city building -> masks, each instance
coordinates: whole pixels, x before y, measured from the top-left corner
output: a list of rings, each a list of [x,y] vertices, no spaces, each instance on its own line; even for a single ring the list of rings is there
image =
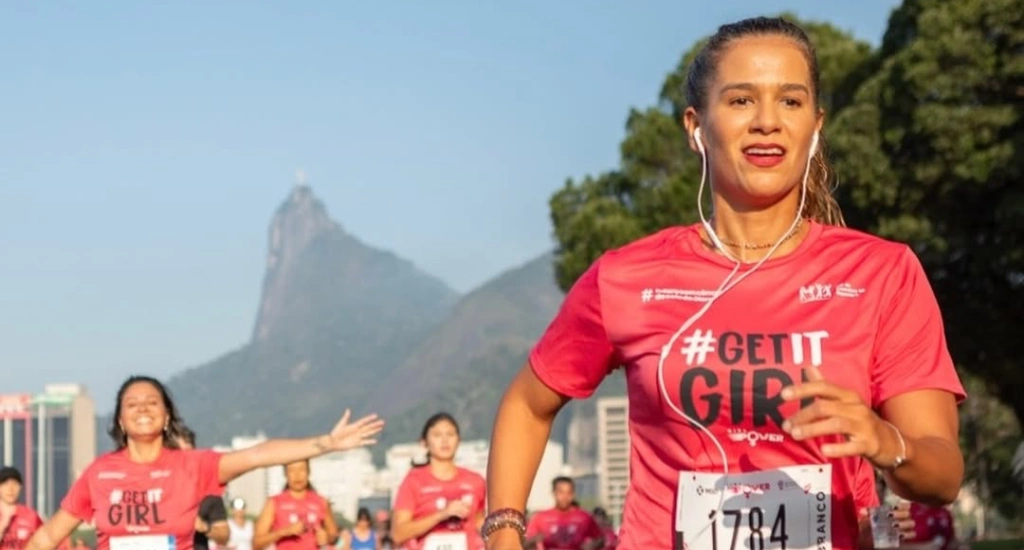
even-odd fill
[[[47,384],[41,394],[17,394],[0,396],[0,454],[5,465],[12,465],[20,470],[25,481],[21,500],[47,518],[57,509],[73,482],[96,457],[96,432],[95,405],[84,386],[77,384]]]
[[[599,488],[600,500],[606,509],[610,517],[617,526],[620,522],[625,496],[629,483],[629,468],[630,446],[628,427],[628,401],[626,397],[598,398],[596,405],[597,409],[598,463]]]
[[[268,476],[268,469],[257,469],[246,473],[229,482],[225,496],[231,499],[240,498],[245,501],[247,514],[258,515],[264,506],[269,495]],[[255,436],[241,436],[232,438],[231,447],[217,447],[214,449],[223,452],[244,449],[259,444],[267,439],[262,433]]]

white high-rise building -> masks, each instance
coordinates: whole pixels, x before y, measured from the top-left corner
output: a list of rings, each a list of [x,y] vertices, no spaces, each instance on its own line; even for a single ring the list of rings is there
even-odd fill
[[[571,474],[571,469],[565,462],[564,445],[548,440],[531,488],[527,503],[527,510],[541,510],[550,508],[554,506],[554,500],[551,483],[555,477]]]
[[[258,514],[263,507],[269,495],[268,479],[268,469],[257,469],[246,473],[229,482],[225,495],[230,498],[242,498],[246,504],[247,513]],[[256,436],[233,437],[231,446],[226,448],[214,448],[223,452],[234,450],[239,450],[253,446],[267,440],[264,435],[260,434]]]
[[[628,428],[628,401],[626,397],[611,397],[597,399],[598,454],[599,496],[610,517],[616,525],[620,522],[625,496],[629,483],[629,470],[630,442]]]
[[[489,441],[485,440],[473,440],[469,441],[464,441],[460,443],[455,459],[457,465],[477,473],[486,478],[489,449]]]
[[[387,450],[385,456],[385,467],[378,475],[379,489],[385,489],[389,495],[393,507],[399,486],[412,467],[412,462],[421,463],[426,459],[426,451],[422,443],[404,443],[394,445]]]

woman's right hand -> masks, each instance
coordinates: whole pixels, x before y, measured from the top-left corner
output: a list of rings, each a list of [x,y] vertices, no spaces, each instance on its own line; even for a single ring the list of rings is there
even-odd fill
[[[523,550],[523,542],[517,531],[511,528],[504,528],[496,531],[489,536],[486,545],[487,550]]]
[[[461,500],[453,500],[447,504],[444,510],[445,518],[456,517],[460,519],[465,519],[469,515],[471,511],[469,506]]]

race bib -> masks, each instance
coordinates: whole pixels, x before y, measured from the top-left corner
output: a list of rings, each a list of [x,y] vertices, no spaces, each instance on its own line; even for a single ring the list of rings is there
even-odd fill
[[[431,534],[426,537],[423,550],[468,550],[468,543],[466,533],[445,533],[443,534]]]
[[[674,547],[689,550],[831,550],[831,465],[795,466],[751,473],[723,475],[710,473],[680,472],[677,492],[675,525],[676,539]]]
[[[132,535],[130,536],[119,536],[111,537],[109,541],[109,550],[176,550],[176,544],[174,535]]]

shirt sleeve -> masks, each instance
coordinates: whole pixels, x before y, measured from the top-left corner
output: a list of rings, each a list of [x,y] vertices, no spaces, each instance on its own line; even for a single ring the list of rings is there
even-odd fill
[[[904,247],[902,254],[897,260],[886,284],[881,315],[872,366],[872,405],[876,408],[892,397],[915,390],[936,389],[953,393],[959,403],[964,399],[965,393],[948,350],[943,322],[936,298],[918,259],[908,247]]]
[[[404,510],[415,514],[416,504],[415,500],[416,496],[416,482],[413,476],[414,469],[403,481],[399,487],[396,495],[394,509],[395,511]]]
[[[527,538],[535,536],[541,532],[540,522],[538,520],[538,514],[534,513],[530,518],[527,524],[525,535]]]
[[[568,292],[558,313],[531,352],[529,358],[531,367],[539,379],[551,389],[567,397],[582,399],[591,396],[613,367],[614,348],[607,334],[603,321],[599,282],[600,258],[580,277]]]
[[[87,468],[72,485],[68,492],[65,496],[61,503],[61,508],[76,518],[84,522],[88,522],[92,521],[94,514],[94,509],[89,484],[91,477],[91,468]]]
[[[220,482],[219,475],[219,466],[222,455],[220,452],[209,450],[197,450],[190,451],[193,455],[193,460],[198,460],[198,476],[199,494],[203,496],[208,496],[215,495],[219,497],[223,495],[226,486]]]

